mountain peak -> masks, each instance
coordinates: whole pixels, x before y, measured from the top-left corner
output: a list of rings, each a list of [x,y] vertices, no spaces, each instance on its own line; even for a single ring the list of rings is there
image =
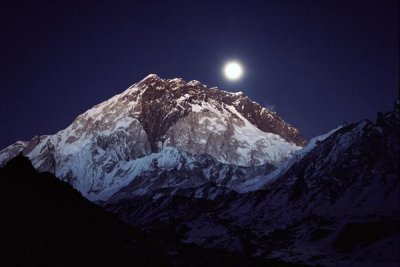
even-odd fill
[[[200,81],[196,80],[192,80],[188,82],[187,85],[190,86],[204,86]]]
[[[162,79],[156,74],[150,74],[148,75],[141,80],[141,82],[143,82],[147,80],[156,79]]]
[[[232,93],[215,88],[210,88],[196,80],[187,82],[180,78],[162,79],[154,74],[150,74],[138,83],[134,84],[122,93],[93,107],[78,117],[70,126],[54,135],[36,138],[30,142],[15,144],[0,152],[0,165],[21,151],[31,159],[35,168],[41,171],[50,171],[72,184],[84,194],[93,196],[111,188],[120,186],[128,179],[140,174],[141,170],[136,164],[139,159],[159,152],[168,147],[173,147],[183,152],[193,155],[207,155],[214,158],[221,163],[247,167],[268,164],[276,166],[289,157],[306,143],[299,130],[287,123],[275,113],[265,108],[241,93]]]

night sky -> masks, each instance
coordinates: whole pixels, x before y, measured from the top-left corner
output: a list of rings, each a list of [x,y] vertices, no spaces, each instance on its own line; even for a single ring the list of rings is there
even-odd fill
[[[375,119],[376,112],[390,110],[398,97],[399,77],[399,1],[380,0],[374,1],[269,1],[265,0],[255,1],[146,1],[0,1],[0,123],[0,149],[18,140],[29,140],[35,135],[52,134],[68,126],[75,117],[95,105],[121,92],[150,73],[155,73],[164,78],[181,77],[188,81],[193,79],[230,91],[241,91],[264,106],[272,108],[286,120],[301,129],[307,139],[326,132],[345,121],[354,122],[366,118]],[[222,74],[223,63],[234,58],[244,65],[244,78],[238,82],[228,82]]]

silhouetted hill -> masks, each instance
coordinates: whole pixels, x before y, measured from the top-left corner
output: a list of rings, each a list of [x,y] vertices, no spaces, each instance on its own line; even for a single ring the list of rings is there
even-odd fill
[[[139,232],[121,222],[114,216],[82,197],[80,193],[74,189],[68,184],[57,179],[51,173],[38,173],[31,164],[29,159],[20,155],[10,161],[4,168],[0,169],[1,188],[0,197],[0,205],[2,213],[0,232],[4,256],[1,261],[6,260],[13,264],[46,265],[50,266],[59,265],[67,266],[78,265],[128,265],[136,263],[147,264],[154,263],[157,258],[161,261],[165,260],[159,252],[156,259],[149,251],[155,252],[151,248],[145,246]],[[141,239],[140,244],[137,239]]]
[[[267,261],[257,258],[253,258],[217,250],[208,250],[192,245],[181,244],[177,242],[173,231],[149,236],[122,222],[113,215],[83,197],[67,183],[59,180],[52,173],[39,173],[35,170],[27,157],[19,155],[8,162],[0,171],[0,206],[2,214],[0,232],[2,248],[0,254],[0,266],[219,266],[289,266],[284,262],[272,260]]]

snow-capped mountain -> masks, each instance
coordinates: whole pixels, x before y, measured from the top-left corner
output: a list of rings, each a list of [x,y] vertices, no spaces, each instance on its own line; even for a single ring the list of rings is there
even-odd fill
[[[278,258],[291,263],[319,264],[326,266],[397,266],[399,261],[398,247],[400,243],[400,178],[399,153],[400,149],[399,100],[391,113],[379,113],[376,123],[367,120],[339,127],[306,143],[297,129],[284,122],[277,114],[252,101],[241,93],[233,93],[207,87],[197,81],[186,82],[181,79],[162,79],[155,75],[150,75],[123,92],[96,106],[77,117],[70,126],[53,135],[36,137],[27,142],[19,141],[0,152],[0,166],[21,152],[30,158],[34,167],[40,171],[50,171],[61,179],[70,183],[86,197],[116,214],[127,223],[137,226],[156,237],[161,233],[176,241],[237,252],[266,259]]]
[[[247,178],[255,178],[254,166],[265,166],[256,169],[272,170],[272,166],[277,166],[305,144],[299,130],[286,123],[275,113],[261,106],[241,93],[232,93],[213,88],[209,88],[197,81],[186,82],[181,79],[162,79],[153,74],[130,87],[122,93],[92,108],[76,118],[69,127],[53,135],[36,137],[28,142],[18,142],[0,152],[0,166],[20,152],[29,157],[36,168],[41,171],[49,171],[71,184],[91,200],[105,200],[115,192],[146,172],[158,170],[185,170],[185,176],[176,179],[175,183],[189,176],[188,170],[204,173],[200,175],[191,175],[203,181],[211,181],[235,190],[240,190],[242,182],[244,187],[248,186]],[[164,188],[166,181],[158,180],[145,188]],[[243,174],[232,176],[226,174],[238,168],[245,170]],[[204,162],[204,155],[211,157],[203,169],[199,168]],[[213,178],[216,172],[221,177]],[[145,192],[139,189],[134,192]]]
[[[399,101],[397,101],[393,112],[379,113],[376,123],[367,120],[339,127],[329,133],[310,142],[310,146],[301,151],[278,170],[263,178],[259,190],[241,194],[225,189],[223,196],[215,199],[195,199],[184,192],[171,195],[138,197],[133,195],[128,195],[122,190],[114,195],[104,206],[127,222],[151,231],[175,228],[182,242],[199,244],[205,247],[245,252],[252,255],[270,258],[277,258],[292,262],[328,266],[397,266],[400,260],[398,250],[400,243],[400,165],[399,161],[400,141],[400,130]]]

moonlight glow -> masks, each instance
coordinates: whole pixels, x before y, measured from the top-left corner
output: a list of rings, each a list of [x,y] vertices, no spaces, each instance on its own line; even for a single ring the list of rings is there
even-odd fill
[[[243,69],[241,65],[237,62],[235,61],[231,61],[233,62],[228,62],[224,67],[224,73],[227,79],[232,80],[236,80],[240,79],[243,73]]]

